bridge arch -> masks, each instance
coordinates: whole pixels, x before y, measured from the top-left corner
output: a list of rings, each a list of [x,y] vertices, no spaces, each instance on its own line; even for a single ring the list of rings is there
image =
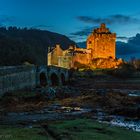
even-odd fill
[[[59,78],[56,73],[52,73],[50,77],[51,82],[51,86],[57,86],[61,83],[59,83]]]
[[[44,87],[48,84],[46,74],[45,72],[42,72],[39,74],[40,86]]]
[[[66,85],[66,78],[64,73],[61,73],[60,78],[61,76],[61,81],[62,85]]]
[[[57,86],[66,85],[66,84],[68,81],[68,70],[63,68],[52,66],[39,66],[37,69],[37,85],[42,86],[42,87],[47,85],[48,86]]]

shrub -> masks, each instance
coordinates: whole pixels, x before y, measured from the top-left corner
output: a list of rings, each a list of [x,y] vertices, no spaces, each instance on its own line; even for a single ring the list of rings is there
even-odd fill
[[[135,59],[137,60],[133,60],[132,62],[133,66],[137,69],[136,70],[140,71],[140,59]]]

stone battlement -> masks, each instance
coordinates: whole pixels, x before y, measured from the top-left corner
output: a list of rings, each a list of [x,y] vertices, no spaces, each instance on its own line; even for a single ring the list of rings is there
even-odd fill
[[[107,37],[112,38],[110,37],[115,38],[116,38],[116,34],[114,33],[110,34],[98,33],[94,33],[92,34],[96,37]]]

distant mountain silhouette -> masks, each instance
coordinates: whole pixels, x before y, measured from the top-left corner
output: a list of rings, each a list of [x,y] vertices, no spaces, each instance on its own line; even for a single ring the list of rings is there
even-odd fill
[[[140,34],[138,34],[140,33],[136,34],[136,36],[129,38],[128,42],[127,43],[118,41],[117,43],[116,41],[117,51],[117,56],[120,57],[127,59],[129,59],[133,57],[138,58],[140,58]]]
[[[29,29],[25,28],[23,29],[15,27],[11,27],[7,28],[3,27],[0,27],[0,65],[19,65],[27,61],[27,62],[38,65],[46,64],[47,52],[49,46],[53,47],[57,44],[59,44],[61,45],[63,49],[67,49],[70,45],[75,45],[75,42],[74,42],[67,37],[63,35],[56,33],[44,30],[33,29]]]

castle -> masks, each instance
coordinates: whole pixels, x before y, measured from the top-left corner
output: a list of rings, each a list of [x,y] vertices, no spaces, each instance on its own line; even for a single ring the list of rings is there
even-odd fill
[[[60,46],[61,45],[56,45],[56,46],[53,50],[48,53],[48,65],[53,65],[70,69],[71,68],[79,68],[85,66],[83,67],[98,68],[114,68],[121,64],[122,62],[122,60],[121,59],[117,60],[116,57],[116,35],[115,33],[111,33],[107,27],[106,29],[106,25],[102,23],[100,27],[101,28],[94,29],[94,31],[88,36],[87,40],[87,44],[85,49],[83,48],[79,48],[75,46],[70,46],[67,50],[63,50]]]

